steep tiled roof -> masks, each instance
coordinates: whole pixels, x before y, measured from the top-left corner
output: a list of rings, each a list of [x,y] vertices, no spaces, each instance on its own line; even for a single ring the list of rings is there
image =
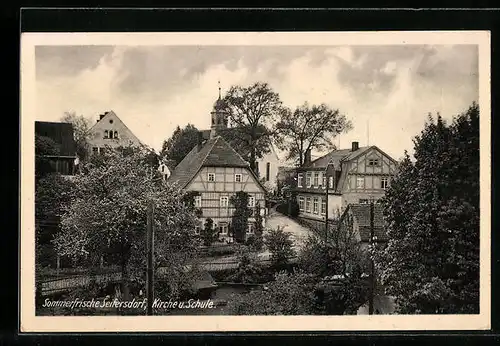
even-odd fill
[[[361,241],[366,242],[370,242],[370,204],[350,204],[345,212],[350,212],[354,219],[358,224],[360,233]],[[376,237],[378,241],[387,241],[387,236],[385,230],[385,226],[383,218],[383,210],[382,205],[378,204],[374,204],[374,232]]]
[[[59,145],[59,156],[69,156],[73,157],[76,156],[76,144],[74,139],[73,128],[72,123],[53,122],[49,122],[35,121],[35,134],[39,136],[43,136],[51,138],[53,141]]]
[[[221,137],[219,136],[205,142],[201,147],[195,146],[177,166],[168,180],[172,182],[175,182],[184,188],[198,172],[203,167],[211,166],[212,167],[249,167],[248,163]]]

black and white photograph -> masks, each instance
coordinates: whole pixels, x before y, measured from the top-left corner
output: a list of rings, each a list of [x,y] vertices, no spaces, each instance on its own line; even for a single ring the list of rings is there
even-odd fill
[[[409,329],[485,329],[489,326],[490,272],[490,146],[489,36],[487,32],[312,33],[23,34],[21,82],[22,214],[21,243],[21,314],[34,330],[124,330],[267,330],[404,328]]]

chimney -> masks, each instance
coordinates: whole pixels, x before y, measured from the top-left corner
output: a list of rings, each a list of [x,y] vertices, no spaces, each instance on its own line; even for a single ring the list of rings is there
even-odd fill
[[[198,131],[198,137],[197,141],[198,151],[201,150],[203,143],[203,133],[202,131]]]
[[[359,149],[359,142],[355,141],[356,142],[352,142],[352,150],[353,152]]]
[[[304,158],[304,164],[307,164],[311,162],[311,149],[309,149],[305,151]]]
[[[105,117],[106,113],[102,114],[100,114],[99,119],[100,120],[102,120],[103,117]]]

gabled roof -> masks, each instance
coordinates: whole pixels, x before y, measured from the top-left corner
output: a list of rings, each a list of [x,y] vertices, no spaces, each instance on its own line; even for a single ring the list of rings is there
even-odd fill
[[[222,137],[218,136],[205,142],[201,147],[195,146],[177,166],[168,180],[171,182],[176,182],[182,189],[192,180],[202,167],[238,167],[249,168],[249,164],[222,138]]]
[[[103,117],[98,120],[90,129],[89,131],[92,132],[94,128],[101,124],[109,118],[111,117],[115,117],[121,122],[124,127],[137,141],[141,146],[146,146],[142,142],[130,129],[116,113],[112,110],[108,111],[106,111],[103,115]]]
[[[74,138],[73,127],[71,123],[51,122],[35,121],[35,134],[39,136],[44,136],[50,138],[59,145],[59,156],[63,156],[76,157],[76,144]]]
[[[361,239],[362,242],[370,242],[370,204],[351,204],[346,208],[345,212],[350,212],[357,224],[358,225]],[[385,229],[385,225],[383,217],[383,208],[381,204],[375,203],[374,206],[374,235],[376,236],[378,241],[388,241],[387,235]]]
[[[327,154],[314,160],[309,163],[302,166],[302,168],[315,168],[326,167],[329,162],[333,162],[335,167],[340,168],[340,161],[348,161],[354,158],[372,148],[370,145],[365,147],[360,147],[357,151],[352,151],[352,149],[346,149],[334,150]]]

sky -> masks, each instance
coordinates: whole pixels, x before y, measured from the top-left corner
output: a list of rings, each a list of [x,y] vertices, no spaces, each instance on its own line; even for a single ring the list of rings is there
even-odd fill
[[[421,131],[429,113],[442,115],[447,120],[466,110],[473,101],[478,101],[479,88],[478,71],[478,47],[474,45],[447,45],[295,46],[86,46],[37,46],[35,51],[36,69],[37,120],[58,122],[65,112],[75,112],[91,119],[94,124],[99,114],[112,109],[142,142],[158,150],[178,125],[182,127],[190,123],[201,129],[210,128],[210,113],[218,94],[218,80],[223,92],[233,85],[249,86],[258,81],[268,83],[273,90],[278,93],[284,105],[293,109],[307,101],[311,104],[325,103],[345,115],[353,123],[353,129],[334,140],[342,148],[349,148],[352,141],[358,141],[360,146],[375,145],[396,159],[401,158],[405,150],[412,152],[413,147],[412,138]]]

